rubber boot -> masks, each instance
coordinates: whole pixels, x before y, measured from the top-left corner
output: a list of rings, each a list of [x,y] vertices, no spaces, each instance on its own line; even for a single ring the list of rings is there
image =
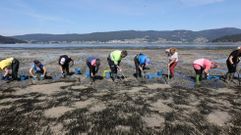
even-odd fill
[[[234,80],[234,73],[230,73],[230,81],[234,83],[236,83]]]
[[[200,85],[200,75],[196,75],[196,85]]]
[[[114,82],[116,82],[117,76],[117,74],[115,73],[111,73],[111,77]]]
[[[230,73],[226,73],[225,78],[225,82],[229,83],[230,79]]]

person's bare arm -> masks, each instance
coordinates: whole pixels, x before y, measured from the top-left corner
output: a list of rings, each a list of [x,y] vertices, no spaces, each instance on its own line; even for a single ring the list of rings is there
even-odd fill
[[[63,71],[63,67],[61,66],[59,66],[61,73],[65,72]]]
[[[5,77],[10,74],[10,70],[8,68],[4,68],[5,74],[4,72],[4,77]]]
[[[230,56],[229,59],[230,64],[233,64],[234,63],[232,59],[233,59],[233,56]]]
[[[33,68],[30,68],[29,71],[30,76],[34,77],[33,70]]]
[[[176,61],[176,58],[172,60],[168,63],[168,67],[169,66]]]
[[[44,71],[43,75],[45,76],[47,71],[46,67],[44,65],[43,67],[43,71]]]

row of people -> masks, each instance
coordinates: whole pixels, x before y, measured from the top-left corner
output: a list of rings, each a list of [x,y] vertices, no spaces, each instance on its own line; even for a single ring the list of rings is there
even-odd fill
[[[199,85],[202,78],[202,77],[203,71],[206,79],[209,75],[209,70],[212,69],[219,67],[219,66],[216,62],[203,58],[196,60],[193,63],[193,67],[196,73],[196,84],[198,84]],[[226,61],[226,66],[227,64],[228,71],[224,77],[226,82],[232,81],[234,77],[234,75],[237,70],[237,66],[241,59],[241,47],[238,47],[238,48],[231,52]]]
[[[120,67],[120,63],[122,59],[126,57],[128,54],[126,50],[115,50],[108,55],[107,60],[109,66],[111,71],[111,77],[114,82],[117,77],[117,72],[122,70]],[[203,71],[206,78],[209,74],[208,73],[210,69],[217,68],[218,64],[215,62],[202,58],[193,62],[193,67],[196,73],[196,83],[199,84],[202,77]],[[7,79],[11,75],[13,80],[17,80],[18,78],[19,61],[15,58],[7,58],[7,59],[0,61],[0,70],[6,71],[5,72],[2,79]],[[241,56],[241,48],[238,48],[231,53],[227,59],[226,63],[228,68],[228,71],[225,78],[228,80],[232,79],[235,72],[236,72],[237,64],[239,63]],[[146,66],[150,64],[151,62],[150,58],[146,54],[140,53],[134,57],[134,61],[136,69],[136,77],[143,77]],[[38,60],[34,60],[32,66],[29,71],[30,76],[34,78],[40,77],[41,78],[45,78],[47,73],[46,67]],[[176,48],[171,48],[166,50],[168,57],[168,68],[170,72],[170,78],[174,78],[174,70],[178,62],[178,54]],[[74,64],[74,60],[70,57],[66,55],[63,55],[59,57],[58,63],[60,67],[62,78],[70,74],[69,67]],[[100,63],[100,59],[95,57],[87,57],[86,64],[89,69],[89,73],[92,78],[94,78],[99,69]]]
[[[125,58],[128,54],[126,50],[115,50],[108,55],[107,60],[111,73],[111,78],[115,81],[117,77],[117,72],[122,70],[120,67],[120,63],[123,58]],[[13,80],[18,80],[18,76],[19,62],[16,58],[7,58],[7,59],[0,61],[0,70],[2,70],[6,72],[2,75],[4,80],[8,80],[11,75]],[[29,73],[31,77],[35,79],[40,78],[44,79],[47,75],[47,69],[45,65],[43,64],[38,60],[33,60],[33,64],[29,70]],[[136,67],[136,72],[138,76],[136,77],[140,77],[144,76],[142,75],[146,65],[150,64],[150,60],[146,54],[140,53],[140,54],[136,55],[134,59],[134,60]],[[60,66],[61,76],[64,77],[67,75],[71,75],[70,74],[69,68],[74,64],[74,60],[70,57],[66,55],[63,55],[59,57],[58,63]],[[94,78],[99,69],[100,63],[100,59],[92,56],[86,59],[86,64],[89,69],[89,73],[92,78]]]

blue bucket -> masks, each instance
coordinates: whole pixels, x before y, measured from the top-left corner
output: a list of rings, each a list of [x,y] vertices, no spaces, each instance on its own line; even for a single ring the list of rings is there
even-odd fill
[[[81,74],[81,68],[75,68],[75,74]]]
[[[155,73],[149,73],[145,75],[145,78],[151,80],[151,79],[160,78],[162,77],[162,71],[161,73],[159,72]]]
[[[150,74],[146,74],[145,77],[145,78],[151,80],[149,79],[154,79],[156,75],[154,74],[148,73]]]
[[[150,74],[146,74],[145,77],[146,79],[150,79],[151,78]]]
[[[110,79],[111,77],[110,72],[105,72],[105,77],[106,79]]]
[[[161,77],[163,75],[163,71],[161,70],[157,72],[157,75]]]
[[[20,75],[20,79],[21,81],[29,79],[28,78],[28,76],[24,75]]]
[[[221,78],[221,76],[215,75],[209,75],[207,78],[207,80],[220,80]]]

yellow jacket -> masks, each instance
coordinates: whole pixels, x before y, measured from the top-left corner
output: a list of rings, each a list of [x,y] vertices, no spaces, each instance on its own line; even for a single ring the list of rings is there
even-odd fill
[[[14,58],[12,57],[10,58],[8,58],[4,60],[0,61],[0,70],[4,70],[6,67],[10,67],[12,64],[12,62]]]

